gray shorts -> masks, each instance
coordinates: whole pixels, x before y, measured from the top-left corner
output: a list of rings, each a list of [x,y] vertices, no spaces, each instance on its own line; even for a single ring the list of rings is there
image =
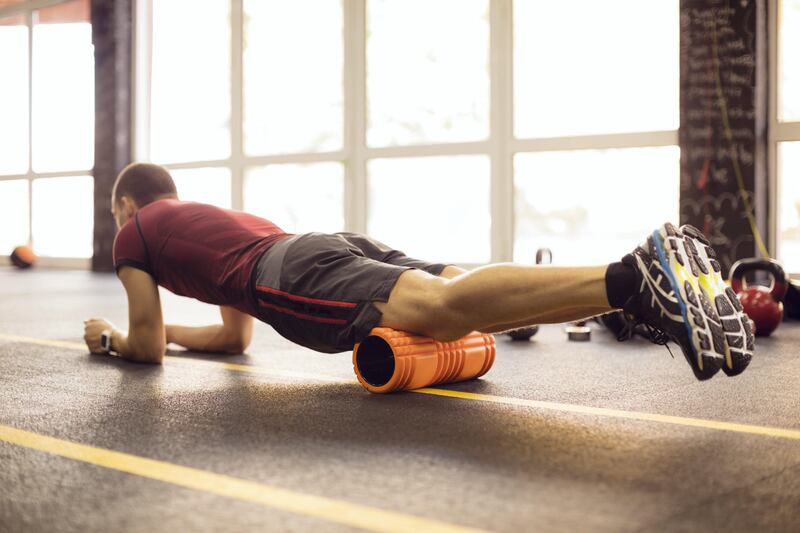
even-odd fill
[[[253,289],[259,312],[259,319],[269,324],[281,335],[291,341],[319,352],[333,353],[351,350],[380,322],[381,313],[371,302],[386,302],[400,275],[408,269],[417,268],[438,276],[447,265],[416,260],[367,236],[347,232],[328,234],[314,232],[292,236],[281,240],[270,248],[259,261],[254,273]]]

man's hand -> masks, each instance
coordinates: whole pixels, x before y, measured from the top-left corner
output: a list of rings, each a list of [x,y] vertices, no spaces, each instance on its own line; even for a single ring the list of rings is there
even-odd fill
[[[103,319],[92,318],[84,321],[85,331],[84,340],[91,353],[99,354],[104,352],[101,346],[101,333],[106,330],[116,329],[111,323]]]

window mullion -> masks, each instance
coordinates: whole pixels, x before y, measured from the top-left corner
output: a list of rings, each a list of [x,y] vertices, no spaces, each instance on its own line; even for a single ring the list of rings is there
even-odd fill
[[[243,165],[244,152],[243,141],[243,37],[244,28],[243,0],[231,0],[231,88],[231,155],[230,159],[231,181],[231,197],[232,209],[243,210],[243,191],[244,181],[243,174],[244,170]]]
[[[368,208],[366,162],[366,0],[344,0],[344,74],[343,78],[344,88],[344,134],[344,151],[346,155],[345,178],[345,226],[349,231],[367,232],[367,212]]]
[[[153,28],[151,0],[136,0],[134,4],[134,48],[133,69],[134,73],[132,85],[133,95],[131,100],[133,107],[132,118],[133,160],[150,161],[150,135],[151,99],[152,45]]]
[[[28,245],[33,246],[33,189],[32,185],[33,177],[32,163],[33,147],[33,61],[33,10],[28,10],[25,15],[28,32],[28,169],[27,173],[28,185]]]
[[[767,8],[768,68],[768,92],[767,99],[768,103],[767,152],[767,174],[768,188],[767,209],[769,216],[767,223],[767,246],[777,257],[781,257],[781,243],[778,237],[778,226],[779,208],[777,199],[779,190],[777,146],[778,124],[777,114],[779,93],[778,88],[778,14],[779,4],[778,0],[769,0]]]
[[[492,262],[510,261],[513,256],[514,222],[513,155],[511,150],[513,137],[513,79],[512,75],[513,61],[513,47],[512,0],[490,0],[490,78],[491,82],[490,97],[491,210],[491,258]]]

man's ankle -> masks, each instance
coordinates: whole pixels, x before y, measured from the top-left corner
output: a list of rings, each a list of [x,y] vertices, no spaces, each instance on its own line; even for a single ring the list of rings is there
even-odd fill
[[[608,265],[605,276],[606,292],[607,299],[610,306],[616,309],[621,309],[630,297],[634,295],[636,284],[636,271],[632,266],[622,262],[615,262]]]

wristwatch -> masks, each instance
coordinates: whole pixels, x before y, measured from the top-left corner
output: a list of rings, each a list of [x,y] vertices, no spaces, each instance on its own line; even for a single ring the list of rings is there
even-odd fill
[[[112,355],[118,355],[118,352],[112,348],[112,335],[115,329],[107,329],[101,332],[100,338],[101,348],[103,352]]]

